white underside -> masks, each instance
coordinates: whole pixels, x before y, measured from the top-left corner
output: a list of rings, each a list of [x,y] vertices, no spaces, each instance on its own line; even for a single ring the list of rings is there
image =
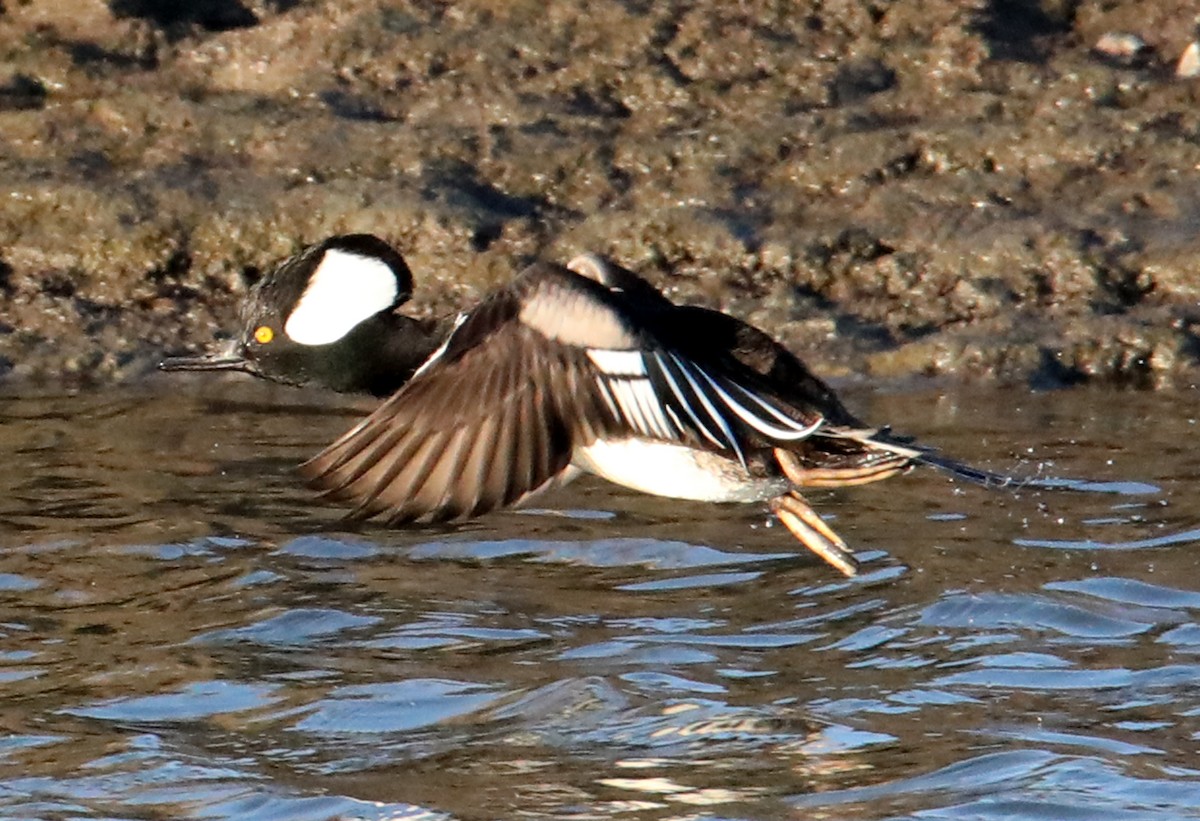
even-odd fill
[[[632,489],[655,495],[689,500],[723,502],[757,502],[777,495],[787,489],[787,480],[753,478],[745,471],[739,462],[714,454],[660,441],[630,438],[616,441],[599,440],[587,446],[576,448],[572,462],[576,467]]]

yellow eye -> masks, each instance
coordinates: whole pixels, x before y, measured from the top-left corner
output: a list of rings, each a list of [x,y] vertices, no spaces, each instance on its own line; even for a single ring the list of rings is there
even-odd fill
[[[274,337],[274,332],[269,326],[263,325],[256,328],[254,332],[254,339],[259,343],[264,345],[272,341]]]

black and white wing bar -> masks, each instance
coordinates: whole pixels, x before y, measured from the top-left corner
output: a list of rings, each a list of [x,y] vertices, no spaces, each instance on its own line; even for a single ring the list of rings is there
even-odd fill
[[[739,422],[771,441],[794,442],[810,437],[825,422],[821,416],[809,424],[792,418],[779,401],[758,394],[726,376],[711,373],[690,360],[668,351],[588,349],[588,356],[598,372],[597,384],[600,395],[615,418],[622,420],[633,430],[647,437],[676,440],[686,431],[694,431],[716,447],[733,452],[744,466],[745,457],[732,423]]]

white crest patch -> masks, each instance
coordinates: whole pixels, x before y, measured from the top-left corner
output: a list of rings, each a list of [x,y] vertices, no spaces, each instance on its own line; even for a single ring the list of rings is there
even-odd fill
[[[383,260],[330,248],[311,275],[307,287],[286,321],[284,331],[291,340],[304,345],[325,345],[339,340],[365,319],[391,306],[399,294],[395,274]]]

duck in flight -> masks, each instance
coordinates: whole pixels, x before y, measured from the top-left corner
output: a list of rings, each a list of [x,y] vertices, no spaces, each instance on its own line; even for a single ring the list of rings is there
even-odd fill
[[[731,316],[707,308],[676,305],[636,274],[593,254],[576,257],[566,267],[538,261],[469,311],[444,320],[420,321],[396,310],[412,295],[412,275],[398,252],[374,236],[358,234],[331,237],[282,262],[256,285],[242,307],[242,333],[218,353],[163,361],[165,370],[239,370],[272,380],[387,396],[379,408],[302,466],[301,473],[328,498],[352,506],[354,517],[380,517],[393,524],[466,518],[518,504],[585,471],[651,495],[712,502],[766,503],[798,541],[849,577],[859,569],[852,552],[801,496],[804,489],[872,483],[924,463],[984,486],[1009,484],[1009,478],[960,463],[857,419],[801,361],[765,333]]]

